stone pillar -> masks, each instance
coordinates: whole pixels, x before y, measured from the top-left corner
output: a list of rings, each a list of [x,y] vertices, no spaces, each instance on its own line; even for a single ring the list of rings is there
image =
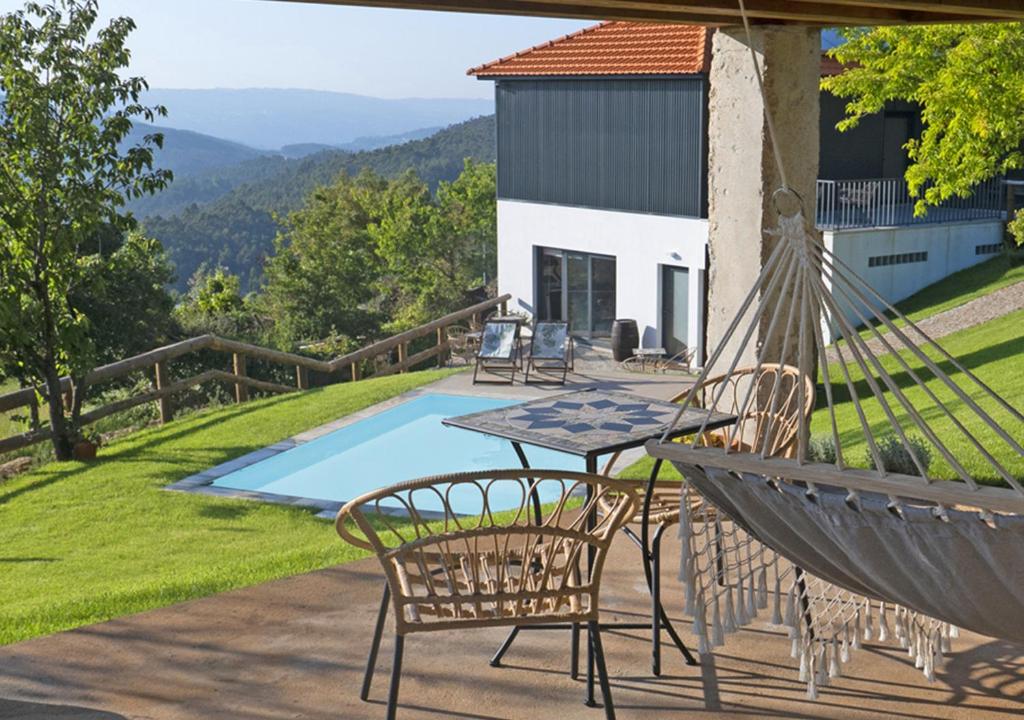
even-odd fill
[[[772,193],[781,186],[764,113],[765,104],[758,86],[745,32],[737,26],[714,32],[710,75],[708,172],[710,269],[708,273],[707,346],[708,357],[718,346],[774,246],[773,240],[763,234],[777,225]],[[811,28],[760,26],[752,28],[752,39],[765,79],[765,96],[775,124],[779,148],[790,186],[804,198],[805,214],[813,216],[819,151],[820,32]],[[734,337],[712,372],[724,372],[738,349],[743,332]],[[741,359],[740,366],[756,362],[756,347],[751,342]],[[767,331],[766,322],[761,325],[760,333]],[[746,329],[749,317],[739,327]]]

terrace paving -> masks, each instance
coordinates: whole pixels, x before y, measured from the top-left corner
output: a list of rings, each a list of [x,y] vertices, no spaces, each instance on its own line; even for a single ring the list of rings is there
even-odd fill
[[[141,720],[312,718],[372,719],[383,718],[391,644],[386,634],[370,704],[358,701],[358,690],[381,588],[381,569],[374,558],[251,587],[0,648],[0,719]],[[687,667],[674,649],[665,648],[665,674],[657,679],[649,674],[649,642],[642,631],[605,632],[605,643],[619,719],[699,718],[705,720],[744,718],[967,718],[983,720],[1024,716],[1024,648],[964,632],[935,683],[928,684],[902,650],[871,644],[856,652],[844,672],[815,702],[807,700],[784,636],[768,626],[755,624],[735,635],[716,657],[703,657],[701,667]],[[504,635],[499,630],[413,635],[407,640],[399,717],[405,720],[456,718],[480,720],[518,719],[602,720],[603,711],[582,706],[583,682],[572,682],[567,673],[569,642],[565,632],[522,633],[500,669],[490,668],[488,658]],[[620,535],[609,558],[602,602],[605,621],[628,621],[644,615],[648,601],[636,549]],[[670,614],[677,616],[682,591],[666,571],[665,597]],[[685,638],[690,638],[689,625],[680,621]],[[676,552],[673,543],[665,545],[667,556]]]
[[[370,704],[358,701],[358,691],[382,584],[381,567],[371,558],[0,648],[0,719],[137,720],[324,718],[369,719],[383,718],[391,643],[386,635]],[[688,667],[670,645],[664,649],[664,674],[657,679],[649,674],[650,643],[643,631],[606,631],[605,644],[619,719],[699,718],[709,720],[740,718],[969,718],[973,720],[1024,717],[1024,648],[964,632],[934,683],[928,684],[901,649],[868,643],[815,703],[807,699],[784,635],[773,627],[757,623],[733,636],[717,656],[704,656],[700,667]],[[569,640],[564,632],[522,633],[500,669],[490,668],[487,660],[505,634],[499,630],[413,635],[407,640],[399,717],[405,720],[456,718],[480,720],[519,719],[602,720],[603,711],[582,706],[583,684],[568,678]],[[622,535],[613,546],[605,572],[602,605],[605,622],[627,622],[645,618],[649,601],[636,548]],[[684,387],[685,377],[618,373],[599,354],[578,364],[574,387],[593,385],[667,399]],[[465,372],[430,387],[437,391],[510,394],[508,386],[472,386]],[[678,617],[683,591],[666,569],[663,592],[671,616]],[[536,386],[527,388],[517,385],[511,395],[529,397],[573,388]],[[677,543],[665,543],[666,567],[677,564]],[[691,638],[687,621],[677,620],[685,639]]]

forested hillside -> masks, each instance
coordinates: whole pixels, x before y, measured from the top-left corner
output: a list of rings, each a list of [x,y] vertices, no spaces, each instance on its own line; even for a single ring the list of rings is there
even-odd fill
[[[172,171],[176,176],[183,177],[214,171],[229,165],[236,165],[245,161],[269,154],[242,144],[191,131],[174,129],[136,122],[123,143],[125,147],[137,145],[142,142],[145,136],[158,133],[163,135],[163,147],[154,152],[154,163],[157,167]]]
[[[325,151],[293,160],[277,155],[254,158],[228,167],[179,179],[159,194],[132,203],[132,211],[144,220],[146,232],[162,241],[177,269],[177,288],[184,291],[191,276],[202,265],[227,267],[242,279],[244,290],[254,289],[262,273],[262,260],[270,250],[278,225],[274,219],[300,207],[313,188],[331,183],[342,173],[355,177],[364,168],[391,179],[411,169],[434,191],[440,181],[456,179],[467,157],[483,163],[495,161],[494,116],[486,116],[453,125],[426,138],[364,152]]]

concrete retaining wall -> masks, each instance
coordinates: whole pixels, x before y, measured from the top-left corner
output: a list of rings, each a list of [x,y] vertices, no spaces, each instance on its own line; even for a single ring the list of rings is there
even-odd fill
[[[1002,242],[1003,222],[998,220],[899,227],[827,231],[822,235],[825,245],[889,302],[895,303],[956,272],[994,257],[992,252],[978,254],[977,247],[994,245]],[[911,262],[870,263],[870,259],[904,255],[927,252],[927,260]],[[860,322],[850,305],[845,305],[847,318],[855,325]],[[839,334],[835,320],[828,323],[833,339]]]

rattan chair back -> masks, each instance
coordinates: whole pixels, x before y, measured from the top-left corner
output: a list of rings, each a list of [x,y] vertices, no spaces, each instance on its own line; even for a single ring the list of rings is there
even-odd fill
[[[790,457],[796,449],[797,434],[800,423],[809,419],[815,405],[815,389],[812,380],[791,365],[765,363],[759,367],[740,368],[731,373],[706,379],[698,390],[702,407],[716,407],[717,411],[737,415],[739,419],[734,425],[704,433],[704,439],[708,444],[745,452],[757,452],[766,457]],[[682,400],[690,391],[686,391],[675,398],[676,402]],[[753,402],[745,402],[749,393],[755,393]],[[800,383],[804,383],[804,392],[800,392]],[[744,407],[748,408],[746,412],[739,411]]]
[[[547,622],[585,622],[597,619],[600,581],[607,550],[616,532],[632,517],[638,500],[633,483],[585,473],[529,469],[493,471],[436,476],[403,483],[369,493],[346,504],[337,515],[336,528],[342,538],[353,545],[375,552],[383,567],[391,592],[398,634],[466,627],[517,626]],[[592,547],[593,559],[589,576],[581,570]],[[599,515],[593,512],[600,503],[608,509]],[[499,512],[496,507],[513,507]],[[476,508],[469,515],[466,506]]]

